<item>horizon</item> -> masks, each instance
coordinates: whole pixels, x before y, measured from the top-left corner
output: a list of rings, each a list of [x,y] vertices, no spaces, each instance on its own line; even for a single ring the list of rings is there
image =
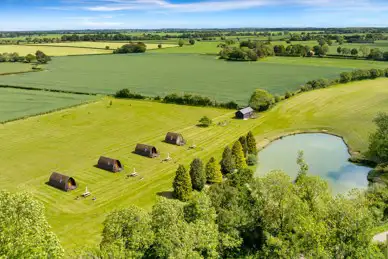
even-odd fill
[[[129,28],[135,30],[182,29],[209,29],[216,28],[221,29],[244,28],[321,28],[388,27],[388,19],[384,16],[388,8],[388,3],[382,0],[361,0],[357,1],[345,0],[340,2],[332,0],[276,0],[272,1],[264,0],[118,0],[52,0],[5,0],[0,5],[0,31],[44,31],[67,30],[124,30]]]

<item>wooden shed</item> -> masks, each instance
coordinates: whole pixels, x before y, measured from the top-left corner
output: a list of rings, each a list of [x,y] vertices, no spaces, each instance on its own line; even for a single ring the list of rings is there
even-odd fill
[[[107,157],[101,156],[98,161],[97,166],[98,168],[112,172],[117,173],[115,172],[119,172],[124,169],[120,161],[116,159],[109,158]]]
[[[235,117],[238,119],[247,119],[252,118],[254,114],[254,110],[250,107],[248,107],[243,109],[242,109],[238,111],[235,113]]]
[[[135,153],[140,155],[145,156],[152,158],[158,157],[159,155],[159,153],[156,147],[150,145],[142,144],[137,144],[135,151]]]
[[[182,146],[186,144],[186,142],[181,134],[178,133],[168,132],[165,138],[165,142],[176,145]]]
[[[73,190],[77,188],[77,185],[74,179],[74,178],[55,172],[53,172],[49,179],[48,185],[49,183],[49,185],[64,191],[69,191]]]

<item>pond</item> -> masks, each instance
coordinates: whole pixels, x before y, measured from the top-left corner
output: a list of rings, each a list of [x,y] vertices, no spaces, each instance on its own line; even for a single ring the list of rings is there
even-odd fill
[[[306,163],[309,165],[309,173],[312,175],[318,175],[328,182],[334,194],[340,193],[344,193],[354,188],[364,188],[368,186],[367,175],[371,169],[367,167],[357,165],[349,162],[348,159],[350,156],[347,146],[341,138],[328,134],[313,133],[299,134],[282,138],[271,143],[259,153],[259,163],[256,174],[258,176],[263,175],[273,170],[282,170],[288,174],[295,180],[299,167],[296,163],[297,155],[299,150],[303,150]]]

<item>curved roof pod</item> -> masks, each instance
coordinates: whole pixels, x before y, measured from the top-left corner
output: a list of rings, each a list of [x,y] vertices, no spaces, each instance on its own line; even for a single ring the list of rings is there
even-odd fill
[[[145,156],[152,158],[158,157],[159,155],[159,153],[156,147],[150,145],[142,144],[137,144],[136,148],[135,149],[135,153],[140,155]]]
[[[169,132],[166,134],[165,141],[165,142],[176,145],[182,146],[186,144],[186,142],[181,134],[177,133]]]
[[[55,172],[53,172],[49,179],[48,185],[49,183],[49,185],[64,191],[69,191],[73,190],[77,188],[77,184],[74,178]]]
[[[109,158],[107,157],[101,156],[98,161],[97,166],[98,168],[112,172],[117,173],[115,172],[119,172],[123,170],[123,167],[120,161],[116,159]]]

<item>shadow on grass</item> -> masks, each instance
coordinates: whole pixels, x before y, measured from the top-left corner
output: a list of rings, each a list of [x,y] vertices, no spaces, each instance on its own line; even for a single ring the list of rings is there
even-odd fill
[[[161,192],[158,192],[157,195],[161,197],[163,197],[169,199],[174,199],[173,196],[173,192],[171,191],[165,191]]]

